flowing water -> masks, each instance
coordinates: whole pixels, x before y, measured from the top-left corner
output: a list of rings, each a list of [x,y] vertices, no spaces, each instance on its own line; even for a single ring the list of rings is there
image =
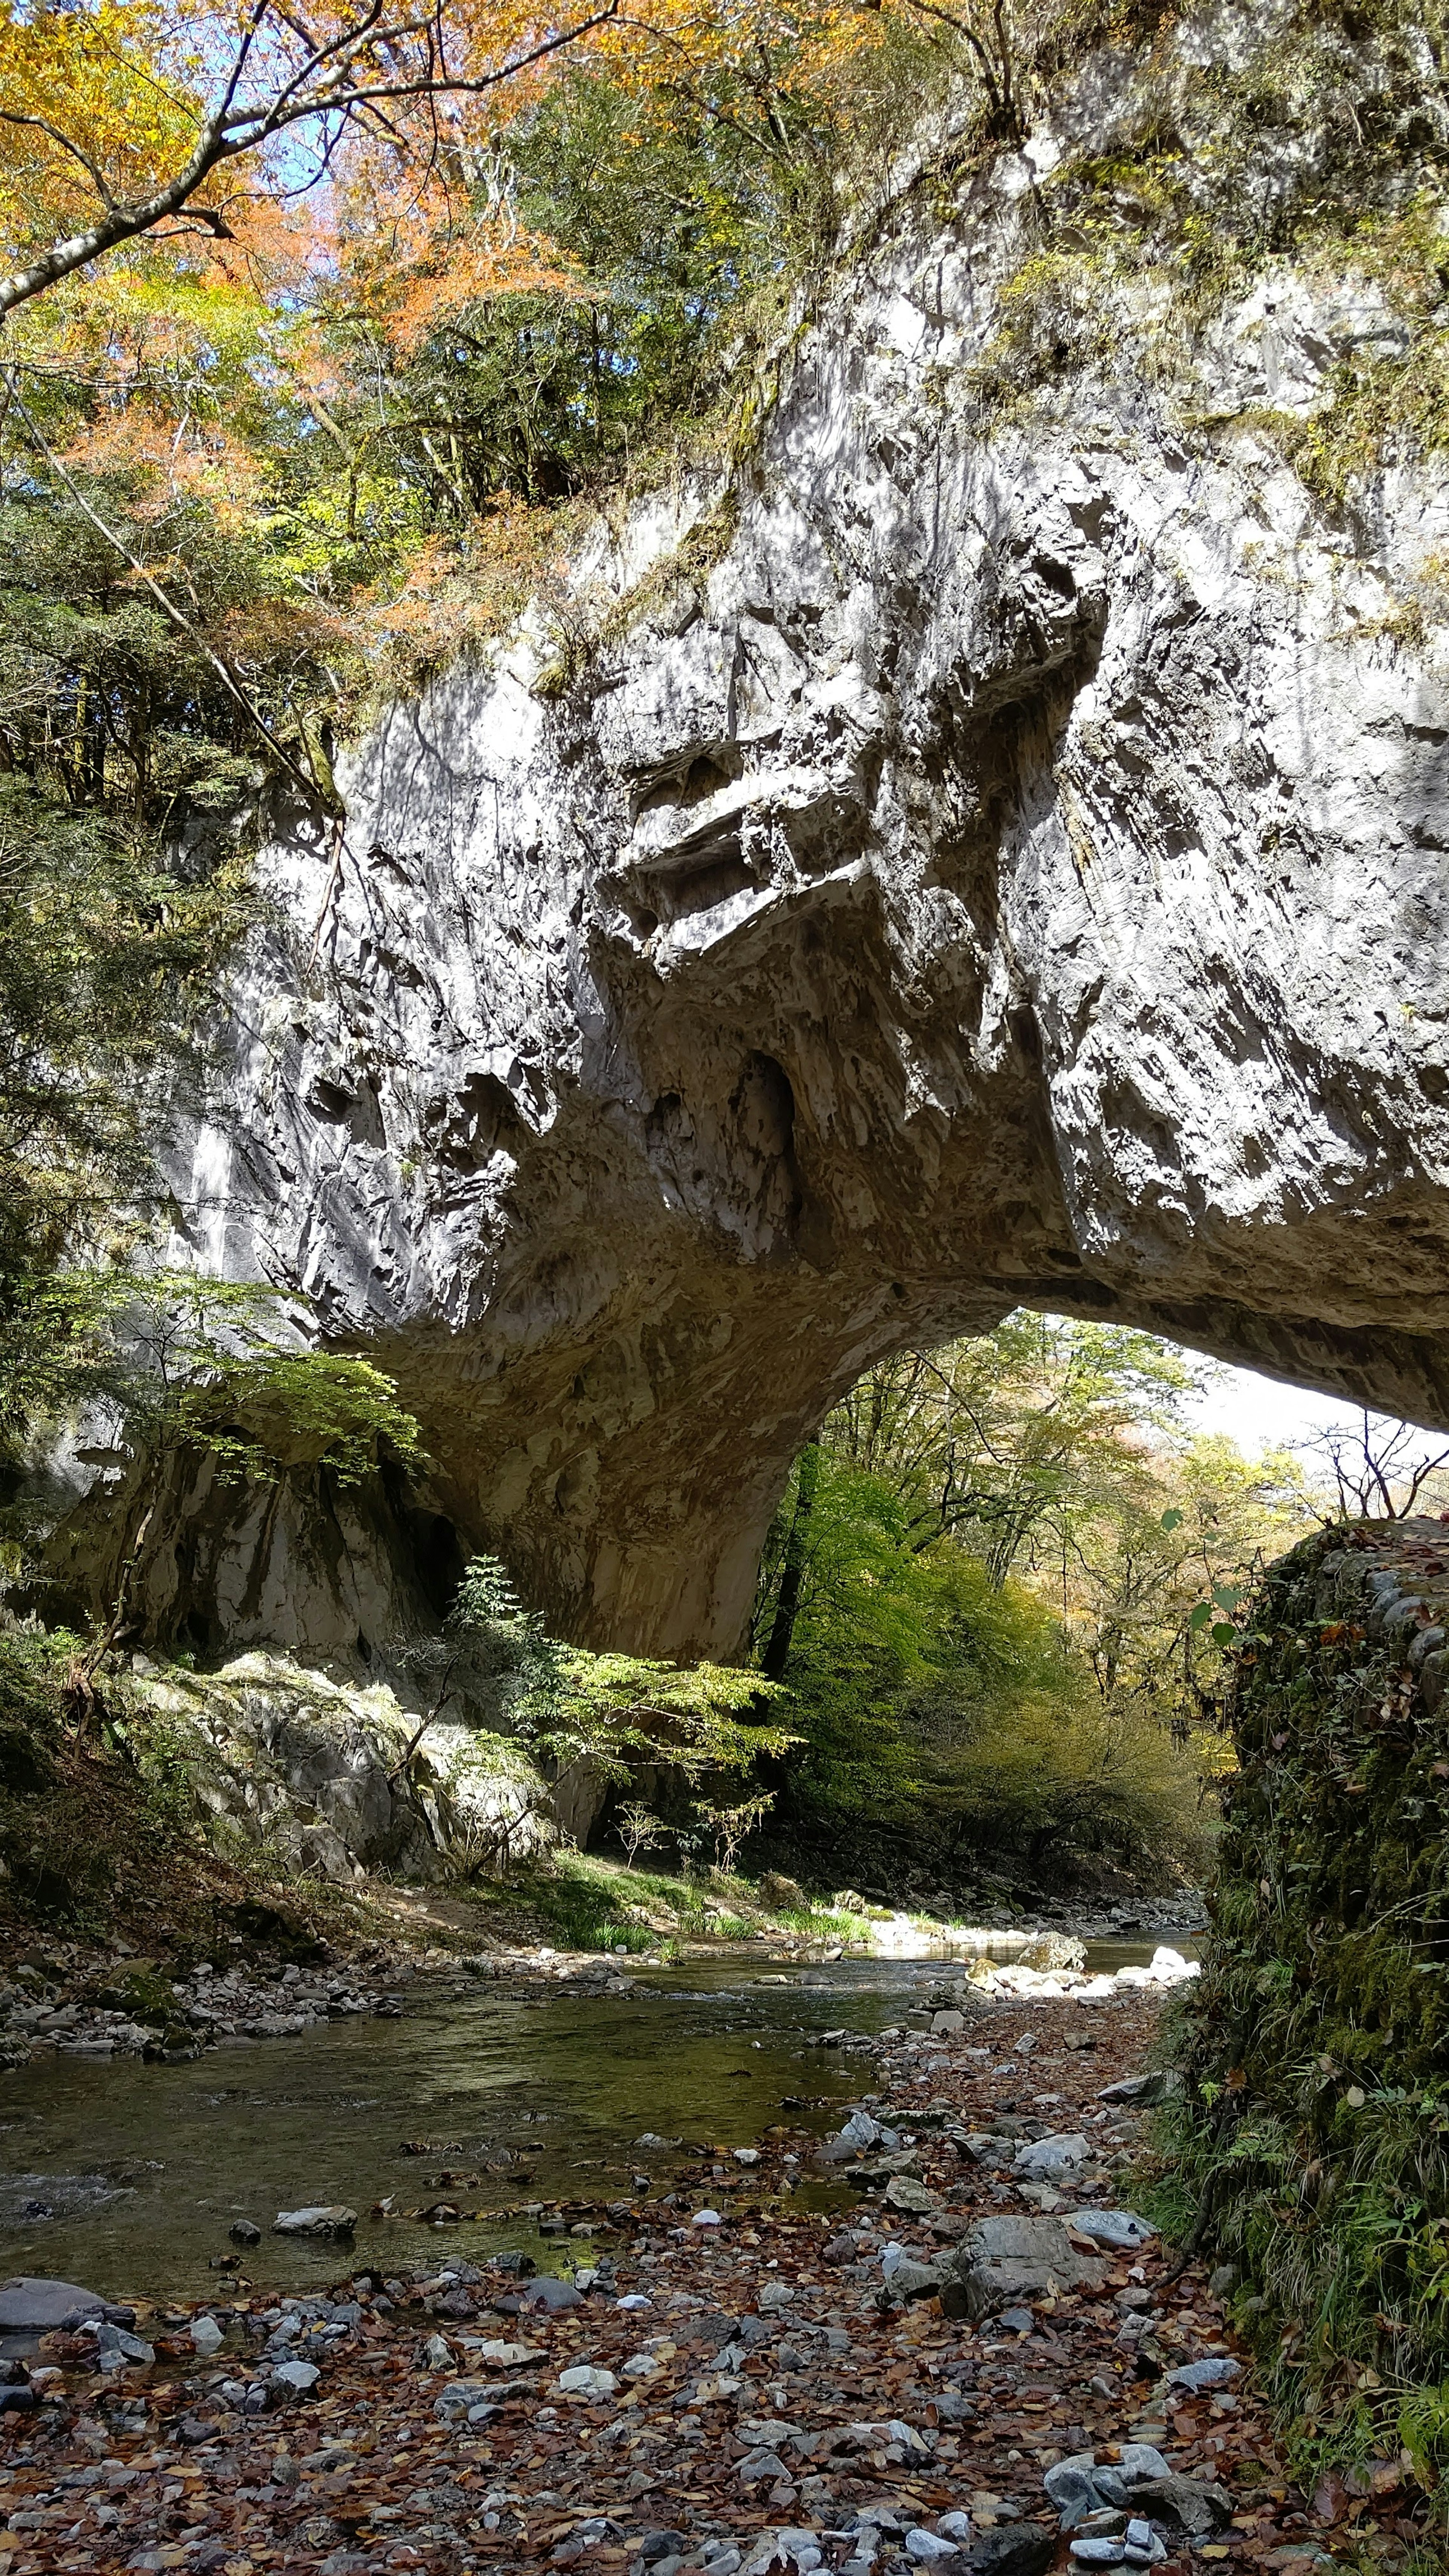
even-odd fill
[[[0,2115],[0,2271],[62,2276],[109,2295],[198,2295],[219,2285],[210,2265],[238,2217],[267,2229],[280,2209],[342,2202],[361,2212],[352,2260],[392,2270],[448,2252],[479,2257],[510,2244],[527,2246],[545,2266],[565,2249],[537,2242],[532,2218],[506,2214],[531,2202],[625,2197],[631,2170],[650,2169],[662,2187],[683,2145],[744,2146],[776,2118],[823,2131],[870,2079],[869,2060],[848,2048],[812,2045],[825,2030],[878,2031],[942,1970],[894,1960],[847,1959],[819,1968],[752,1953],[639,1973],[628,1994],[587,1996],[541,1987],[522,1996],[475,1985],[419,1987],[404,2020],[349,2019],[294,2038],[227,2045],[183,2066],[59,2057],[8,2075]],[[340,2247],[268,2235],[245,2257],[248,2278],[298,2288],[338,2277],[350,2258]],[[450,2199],[494,2214],[446,2228],[367,2214],[390,2195],[401,2209]],[[1090,1944],[1093,1969],[1145,1963],[1152,1941]],[[634,2149],[645,2131],[677,2142],[674,2149]],[[802,2183],[802,2197],[834,2197],[836,2185]]]

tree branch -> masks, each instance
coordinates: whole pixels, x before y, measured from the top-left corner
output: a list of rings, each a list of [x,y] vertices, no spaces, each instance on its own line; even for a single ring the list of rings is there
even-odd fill
[[[190,200],[218,168],[307,120],[358,117],[384,103],[427,98],[483,95],[578,42],[619,15],[621,0],[614,0],[491,72],[470,78],[439,69],[433,18],[407,19],[394,28],[379,26],[380,0],[373,0],[358,24],[314,51],[268,100],[238,107],[233,102],[255,36],[272,2],[259,0],[240,42],[221,101],[203,125],[191,157],[176,175],[141,202],[129,205],[113,200],[98,172],[91,175],[108,204],[96,224],[57,243],[0,282],[0,318],[117,248],[148,234],[186,209],[227,239],[223,218],[213,209],[191,209]],[[349,80],[346,68],[365,50],[421,37],[427,38],[427,58],[418,69],[388,78]]]

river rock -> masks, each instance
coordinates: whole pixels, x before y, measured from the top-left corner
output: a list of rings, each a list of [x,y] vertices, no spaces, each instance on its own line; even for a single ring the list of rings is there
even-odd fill
[[[941,2207],[939,2195],[917,2180],[906,2174],[892,2175],[883,2197],[889,2206],[907,2213],[924,2215]]]
[[[1064,2223],[1056,2217],[1003,2215],[977,2221],[964,2241],[940,2266],[945,2278],[941,2302],[948,2312],[978,2319],[1018,2299],[1028,2299],[1055,2290],[1099,2290],[1106,2280],[1106,2263],[1100,2258],[1081,2255],[1073,2246]]]
[[[100,2295],[72,2283],[35,2276],[9,2276],[0,2287],[0,2333],[49,2332],[82,2317],[99,2317],[107,2303]]]
[[[1182,2077],[1179,2070],[1169,2069],[1149,2072],[1122,2079],[1101,2089],[1096,2098],[1108,2105],[1131,2104],[1147,2106],[1172,2097],[1182,2089]]]
[[[1034,2180],[1055,2181],[1067,2176],[1090,2159],[1091,2149],[1085,2136],[1079,2133],[1053,2135],[1026,2143],[1015,2154],[1013,2170],[1021,2177]]]
[[[1077,2232],[1111,2250],[1136,2250],[1155,2239],[1157,2231],[1146,2221],[1134,2213],[1122,2211],[1078,2210],[1073,2212],[1072,2223]]]
[[[574,2284],[545,2273],[532,2280],[518,2296],[517,2307],[519,2311],[527,2310],[555,2313],[582,2305],[581,2292]]]
[[[1242,2364],[1229,2356],[1210,2356],[1189,2364],[1176,2367],[1165,2374],[1168,2386],[1181,2388],[1195,2395],[1228,2385],[1241,2375]]]
[[[1045,2491],[1060,2517],[1063,2530],[1070,2532],[1101,2508],[1102,2498],[1095,2478],[1095,2455],[1089,2452],[1065,2458],[1048,2469],[1043,2478]]]
[[[1117,2508],[1123,2508],[1136,2501],[1150,2482],[1169,2477],[1171,2473],[1166,2459],[1153,2445],[1141,2442],[1122,2445],[1116,2465],[1103,2465],[1093,2471],[1099,2493],[1107,2503]]]
[[[320,2373],[316,2365],[300,2360],[292,2360],[280,2364],[272,2372],[273,2383],[299,2394],[306,2394],[318,2384]]]
[[[609,2397],[616,2392],[618,2385],[617,2377],[610,2371],[585,2365],[576,2365],[562,2372],[556,2384],[559,2392],[567,2396],[589,2399]]]
[[[1193,2539],[1203,2539],[1228,2526],[1234,2509],[1229,2492],[1212,2484],[1167,2471],[1161,2477],[1133,2480],[1128,2491],[1131,2503],[1147,2512],[1172,2517]],[[1106,2472],[1098,2474],[1104,2485]]]
[[[980,2533],[969,2549],[963,2564],[970,2576],[1045,2576],[1056,2555],[1057,2539],[1055,2532],[1031,2521]]]
[[[271,2232],[327,2239],[341,2239],[351,2235],[357,2224],[357,2211],[342,2205],[308,2205],[289,2212],[278,2213]]]

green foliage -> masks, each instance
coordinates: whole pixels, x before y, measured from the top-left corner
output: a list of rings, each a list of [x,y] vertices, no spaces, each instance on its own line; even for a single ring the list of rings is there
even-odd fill
[[[245,914],[242,871],[231,852],[185,872],[155,837],[95,801],[72,804],[53,780],[13,771],[0,777],[0,1277],[19,1281],[54,1262],[67,1237],[104,1241],[133,1227],[151,1181],[146,1139],[158,1080],[176,1079],[199,1001]],[[0,698],[0,751],[6,740],[5,705]],[[48,702],[41,712],[49,724],[58,710]]]
[[[50,1687],[34,1651],[23,1642],[0,1636],[0,1795],[10,1797],[38,1795],[52,1779],[60,1713],[58,1693]]]
[[[352,1355],[288,1346],[306,1312],[301,1302],[248,1283],[218,1282],[172,1272],[145,1282],[123,1277],[108,1283],[124,1357],[111,1376],[131,1444],[159,1469],[176,1452],[206,1451],[223,1479],[273,1481],[285,1468],[325,1466],[339,1486],[354,1485],[377,1466],[380,1444],[406,1469],[422,1463],[417,1422],[397,1404],[394,1383],[371,1362]]]
[[[775,1645],[792,1583],[796,1601],[785,1677],[806,1744],[788,1773],[785,1808],[814,1829],[853,1815],[966,1852],[1000,1843],[1039,1864],[1049,1848],[1107,1853],[1158,1871],[1205,1857],[1204,1781],[1220,1767],[1215,1733],[1245,1567],[1302,1514],[1301,1482],[1281,1459],[1250,1469],[1228,1442],[1187,1438],[1178,1411],[1194,1380],[1193,1363],[1146,1335],[1021,1313],[981,1338],[932,1352],[908,1351],[867,1374],[798,1463],[767,1542],[753,1630],[758,1653]]]
[[[628,1864],[632,1869],[641,1851],[655,1848],[666,1837],[667,1829],[662,1822],[642,1801],[634,1800],[625,1803],[616,1810],[614,1824]]]
[[[744,1773],[760,1756],[781,1754],[793,1739],[780,1725],[766,1722],[760,1712],[783,1695],[751,1670],[704,1663],[686,1666],[621,1654],[600,1654],[550,1638],[536,1615],[524,1609],[500,1560],[482,1556],[469,1563],[448,1621],[450,1632],[473,1641],[476,1649],[496,1657],[503,1684],[497,1720],[519,1734],[561,1771],[586,1761],[610,1781],[625,1781],[636,1758],[668,1763],[693,1783],[709,1773]]]

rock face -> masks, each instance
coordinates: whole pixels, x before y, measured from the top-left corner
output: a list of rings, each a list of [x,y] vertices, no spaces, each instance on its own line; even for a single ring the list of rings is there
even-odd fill
[[[255,1650],[200,1676],[173,1667],[134,1684],[139,1704],[168,1723],[194,1798],[224,1842],[260,1843],[280,1875],[320,1875],[344,1884],[372,1869],[432,1880],[456,1858],[495,1867],[533,1855],[555,1842],[560,1825],[581,1839],[597,1816],[606,1790],[589,1765],[575,1765],[572,1778],[550,1786],[519,1744],[485,1726],[468,1725],[451,1714],[418,1731],[416,1713],[404,1713],[386,1685],[360,1689]]]
[[[1449,544],[1449,478],[1440,465],[1387,469],[1367,524],[1314,502],[1253,418],[1311,409],[1344,351],[1397,345],[1375,294],[1273,271],[1194,353],[1189,391],[1149,386],[1126,340],[1105,373],[1014,403],[982,391],[1034,173],[1084,135],[1112,146],[1111,82],[1084,80],[1057,130],[977,171],[948,222],[908,186],[797,341],[752,459],[733,480],[642,511],[575,564],[558,620],[536,609],[491,669],[458,666],[416,705],[394,707],[343,771],[347,827],[299,825],[266,861],[278,913],[236,979],[215,1114],[177,1143],[171,1166],[191,1259],[308,1291],[331,1339],[370,1348],[422,1420],[434,1466],[422,1497],[378,1493],[349,1517],[302,1478],[267,1507],[193,1488],[184,1545],[148,1562],[141,1606],[158,1633],[193,1606],[208,1639],[350,1654],[425,1601],[461,1548],[495,1545],[553,1624],[596,1644],[726,1656],[740,1645],[760,1540],[794,1451],[865,1365],[907,1342],[984,1327],[1017,1303],[1127,1323],[1430,1422],[1449,1422],[1449,1062],[1445,1053],[1449,696],[1416,600],[1421,570]]]

